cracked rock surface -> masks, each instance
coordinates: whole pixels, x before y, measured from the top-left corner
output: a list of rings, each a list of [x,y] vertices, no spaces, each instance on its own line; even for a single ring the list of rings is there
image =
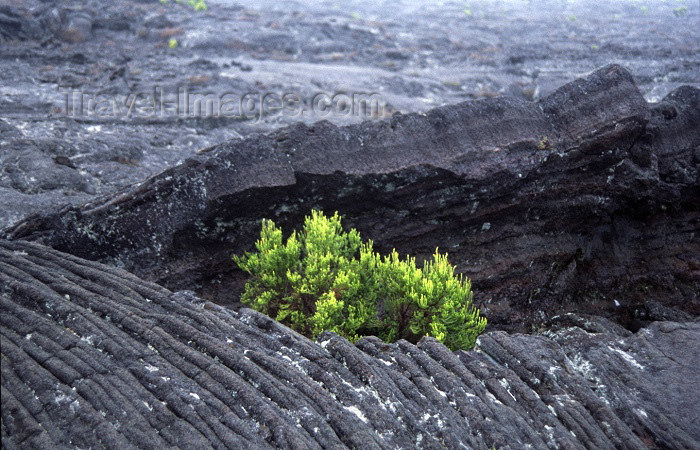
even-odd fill
[[[696,448],[700,443],[696,388],[700,380],[699,324],[695,322],[658,322],[634,334],[605,319],[571,314],[559,317],[544,335],[507,334],[501,331],[482,334],[474,351],[451,352],[432,338],[425,338],[415,345],[402,341],[388,345],[374,338],[363,338],[355,345],[329,332],[313,342],[258,313],[244,309],[237,312],[200,299],[188,291],[172,292],[120,269],[89,261],[35,243],[1,240],[0,245],[0,331],[2,338],[2,441],[5,448],[99,447],[120,448],[148,447],[311,448],[513,448]]]

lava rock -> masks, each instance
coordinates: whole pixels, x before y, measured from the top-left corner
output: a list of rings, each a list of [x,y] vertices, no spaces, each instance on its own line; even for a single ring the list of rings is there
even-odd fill
[[[40,23],[31,13],[22,8],[14,8],[8,5],[0,5],[0,42],[7,42],[21,40],[40,39],[44,37]]]
[[[416,346],[403,340],[390,345],[370,336],[353,343],[327,331],[314,342],[253,310],[233,311],[200,299],[190,292],[171,292],[120,269],[85,260],[34,243],[0,240],[0,332],[2,336],[2,440],[6,446],[150,447],[357,448],[614,448],[694,448],[700,444],[697,406],[691,394],[700,381],[699,322],[658,322],[638,333],[593,332],[574,326],[540,335],[511,335],[500,331],[481,335],[474,351],[452,352],[433,338],[423,338]]]
[[[52,158],[42,152],[35,147],[25,146],[24,151],[11,151],[11,156],[4,158],[0,163],[2,170],[1,186],[10,187],[22,193],[29,194],[34,194],[50,190],[61,189],[92,194],[96,192],[96,180],[88,175],[76,170],[75,164],[69,163],[70,159],[61,155]]]
[[[92,33],[93,23],[93,15],[90,11],[77,8],[54,8],[46,18],[46,22],[50,30],[63,41],[71,43],[82,43],[89,39]]]

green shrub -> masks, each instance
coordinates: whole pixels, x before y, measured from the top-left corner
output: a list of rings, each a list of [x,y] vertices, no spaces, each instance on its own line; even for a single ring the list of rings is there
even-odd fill
[[[357,230],[344,232],[337,211],[330,219],[317,210],[306,218],[302,232],[293,232],[284,244],[281,230],[270,220],[263,220],[260,239],[256,243],[257,252],[233,257],[237,265],[251,275],[242,297],[242,302],[307,336],[315,337],[325,330],[333,331],[353,341],[364,335],[375,335],[388,342],[404,339],[414,342],[424,335],[433,336],[453,350],[472,348],[478,335],[485,329],[486,321],[472,304],[471,284],[468,279],[454,273],[454,267],[436,250],[432,260],[427,261],[422,268],[417,268],[414,257],[401,260],[395,249],[390,255],[383,257],[373,251],[373,241],[363,243]]]

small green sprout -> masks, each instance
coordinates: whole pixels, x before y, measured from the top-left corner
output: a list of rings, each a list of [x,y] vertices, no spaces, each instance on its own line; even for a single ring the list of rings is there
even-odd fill
[[[687,13],[687,7],[683,6],[684,7],[679,7],[674,9],[673,12],[676,17],[684,17]]]
[[[543,136],[539,142],[538,141],[537,148],[539,150],[547,150],[552,148],[551,142],[547,136]]]
[[[196,11],[204,11],[208,9],[207,5],[205,1],[206,0],[188,0],[187,4]],[[184,4],[183,0],[173,0],[175,3],[180,4]],[[167,4],[170,0],[161,0],[159,1],[163,4]]]

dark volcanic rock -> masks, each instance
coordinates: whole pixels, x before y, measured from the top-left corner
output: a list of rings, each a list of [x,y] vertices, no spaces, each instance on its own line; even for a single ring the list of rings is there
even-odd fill
[[[230,255],[252,249],[262,218],[273,218],[286,229],[297,227],[312,208],[341,212],[345,222],[376,242],[380,250],[428,256],[439,246],[459,269],[473,279],[475,299],[493,326],[505,329],[529,330],[557,314],[569,311],[599,314],[634,330],[650,320],[699,316],[700,246],[697,236],[700,202],[698,187],[698,89],[682,87],[650,109],[627,71],[614,64],[563,87],[536,103],[514,98],[489,99],[439,108],[424,114],[397,115],[389,121],[337,127],[327,122],[296,126],[246,140],[222,144],[131,189],[81,206],[31,217],[6,231],[11,238],[35,240],[84,258],[112,263],[172,289],[190,289],[221,304],[235,303],[245,278],[232,264]]]
[[[199,149],[302,121],[310,125],[323,117],[338,125],[388,117],[394,112],[419,112],[468,100],[509,94],[524,99],[540,99],[564,83],[611,62],[623,63],[633,74],[646,100],[657,102],[674,89],[685,84],[700,88],[700,3],[677,5],[672,2],[650,2],[632,6],[629,2],[546,0],[519,2],[485,2],[465,8],[462,2],[423,2],[388,0],[344,0],[342,8],[330,7],[330,3],[263,0],[252,2],[212,1],[206,11],[195,12],[186,2],[147,0],[0,0],[0,156],[21,152],[13,136],[3,136],[3,123],[16,128],[19,140],[39,145],[46,140],[59,140],[79,151],[72,165],[96,180],[94,193],[64,188],[75,183],[74,172],[62,171],[53,187],[31,194],[11,188],[0,187],[0,229],[51,205],[77,204],[140,182],[195,155]],[[276,94],[298,92],[304,106],[304,114],[269,111],[234,116],[204,112],[195,107],[200,94],[247,96],[252,101],[266,93]],[[311,107],[317,93],[377,93],[378,107],[365,115],[359,107],[349,115]],[[181,87],[192,94],[189,109],[160,108],[151,111],[149,96],[156,95],[172,106]],[[176,39],[179,45],[170,49],[169,39]],[[134,107],[137,96],[145,108]]]
[[[45,32],[42,32],[42,28],[39,21],[34,18],[27,11],[21,10],[16,10],[8,6],[0,4],[0,42],[31,39],[40,39],[45,37]]]
[[[658,322],[633,334],[607,321],[569,315],[559,319],[560,330],[542,335],[511,335],[499,331],[482,335],[475,351],[452,353],[434,339],[425,338],[416,345],[403,341],[388,345],[375,338],[362,338],[356,345],[327,332],[315,343],[262,315],[246,309],[236,312],[201,300],[187,292],[173,293],[119,269],[78,258],[34,243],[0,240],[0,331],[2,339],[2,439],[4,447],[211,448],[493,448],[579,448],[600,449],[697,448],[700,444],[696,390],[700,377],[699,322]]]

